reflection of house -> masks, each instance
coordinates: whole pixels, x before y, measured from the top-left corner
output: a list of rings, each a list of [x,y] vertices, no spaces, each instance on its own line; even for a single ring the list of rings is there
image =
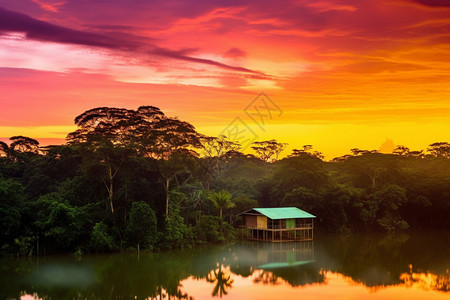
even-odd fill
[[[268,269],[288,267],[299,266],[308,264],[314,262],[314,252],[313,241],[306,241],[301,243],[292,242],[284,243],[257,243],[256,247],[254,247],[258,268],[263,269]]]
[[[313,240],[313,220],[315,216],[295,207],[282,207],[280,208],[254,208],[239,214],[244,217],[245,227],[249,229],[249,239],[277,242],[286,241],[298,241]]]

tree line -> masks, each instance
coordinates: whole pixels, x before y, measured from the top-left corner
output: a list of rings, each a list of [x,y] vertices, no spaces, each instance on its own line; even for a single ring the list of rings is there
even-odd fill
[[[240,153],[240,145],[223,136],[212,137],[199,134],[192,124],[166,115],[158,107],[142,106],[136,110],[104,107],[88,110],[75,118],[76,130],[68,134],[66,144],[43,147],[34,139],[21,136],[11,137],[9,144],[0,141],[0,195],[1,253],[20,253],[113,251],[138,246],[149,249],[182,248],[234,239],[242,222],[236,214],[253,207],[296,206],[317,216],[317,229],[324,232],[345,232],[376,231],[393,232],[421,228],[450,228],[450,146],[447,142],[434,143],[425,151],[410,151],[406,146],[398,146],[392,154],[382,154],[375,151],[351,149],[351,154],[328,161],[310,144],[294,150],[285,158],[279,159],[287,144],[273,140],[256,142],[251,145],[256,155]]]

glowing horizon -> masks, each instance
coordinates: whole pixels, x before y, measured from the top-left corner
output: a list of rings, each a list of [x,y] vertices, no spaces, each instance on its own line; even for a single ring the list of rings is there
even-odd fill
[[[200,1],[196,3],[173,1],[123,2],[32,0],[0,1],[0,138],[4,139],[14,135],[25,135],[42,141],[62,141],[74,127],[73,119],[86,110],[102,106],[133,108],[143,105],[157,106],[165,113],[191,123],[202,133],[217,136],[238,116],[254,131],[258,140],[276,139],[290,144],[285,154],[310,143],[328,159],[349,153],[350,148],[379,149],[387,139],[415,150],[426,149],[430,143],[450,140],[450,66],[449,5],[447,1],[431,0],[340,1],[336,0],[266,1]],[[267,119],[262,129],[244,111],[260,92],[265,92],[282,111],[281,116]]]

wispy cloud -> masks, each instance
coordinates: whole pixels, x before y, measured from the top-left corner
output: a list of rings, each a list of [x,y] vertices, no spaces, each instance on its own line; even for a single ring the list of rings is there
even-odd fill
[[[39,5],[42,9],[55,13],[57,13],[60,7],[66,2],[62,1],[55,2],[55,1],[36,0],[30,0],[33,2]]]
[[[71,29],[35,19],[24,14],[4,9],[0,7],[0,31],[13,32],[22,32],[26,34],[26,38],[34,40],[58,43],[91,46],[112,49],[137,51],[135,52],[143,54],[143,53],[201,64],[203,64],[234,71],[264,75],[262,72],[243,67],[230,65],[221,62],[199,57],[195,57],[187,55],[192,49],[173,50],[165,48],[152,44],[142,44],[125,39],[118,39],[110,36]]]
[[[72,44],[110,48],[116,48],[127,47],[120,41],[97,34],[85,32],[71,29],[35,19],[24,14],[4,9],[0,7],[0,31],[13,32],[20,32],[25,33],[28,39],[61,43],[66,44]],[[128,45],[133,47],[137,47],[137,45]]]

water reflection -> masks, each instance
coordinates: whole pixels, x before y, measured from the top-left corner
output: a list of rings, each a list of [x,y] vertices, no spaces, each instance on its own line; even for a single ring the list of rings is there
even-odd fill
[[[404,285],[409,288],[413,287],[422,289],[427,290],[434,290],[446,292],[449,292],[450,281],[449,270],[447,269],[445,274],[440,274],[438,275],[427,272],[428,273],[419,273],[413,272],[413,267],[414,266],[410,265],[410,270],[408,273],[404,273],[400,275],[400,280],[403,281]]]
[[[211,283],[215,283],[215,286],[212,293],[212,296],[219,296],[221,297],[228,294],[226,288],[231,288],[234,281],[231,277],[231,274],[225,270],[222,264],[220,264],[218,268],[214,270],[213,270],[207,275],[206,280],[206,281]]]
[[[280,243],[259,242],[245,243],[235,245],[232,250],[235,259],[230,265],[231,271],[235,274],[240,275],[244,277],[253,276],[253,281],[255,284],[259,283],[264,284],[277,285],[282,280],[293,287],[316,283],[323,283],[324,278],[319,266],[315,261],[314,242],[310,241],[306,242]]]
[[[288,298],[300,288],[302,295],[332,295],[344,287],[349,294],[353,291],[363,298],[365,294],[385,295],[384,290],[392,294],[401,287],[410,293],[421,293],[428,298],[434,295],[449,296],[450,233],[427,233],[422,235],[402,236],[377,236],[371,235],[318,237],[315,242],[279,243],[238,243],[234,245],[161,253],[142,253],[139,261],[136,254],[86,255],[80,259],[70,256],[54,256],[26,259],[2,259],[0,271],[0,299],[130,299],[195,299],[230,296],[234,298],[250,297],[269,298],[271,293],[285,294]]]

